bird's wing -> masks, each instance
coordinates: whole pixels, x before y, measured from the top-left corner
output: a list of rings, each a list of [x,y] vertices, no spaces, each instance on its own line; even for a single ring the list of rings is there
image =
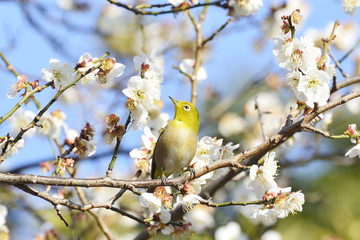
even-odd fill
[[[151,173],[151,178],[154,179],[155,177],[156,168],[155,157],[156,147],[157,149],[158,144],[156,144],[154,149],[152,158]],[[159,136],[157,140],[157,142],[160,140],[164,131],[162,131]]]

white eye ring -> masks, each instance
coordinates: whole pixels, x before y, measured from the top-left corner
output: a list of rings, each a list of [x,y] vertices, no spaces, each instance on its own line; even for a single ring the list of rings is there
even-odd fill
[[[188,105],[184,105],[183,109],[186,111],[190,111],[191,107]]]

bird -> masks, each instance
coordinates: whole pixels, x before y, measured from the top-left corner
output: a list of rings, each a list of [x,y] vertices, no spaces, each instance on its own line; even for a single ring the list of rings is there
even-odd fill
[[[172,174],[180,171],[185,167],[189,165],[196,153],[198,138],[199,124],[199,114],[194,105],[188,102],[176,100],[171,97],[169,97],[175,105],[175,115],[173,120],[169,122],[160,135],[155,146],[152,159],[151,176],[152,179],[161,178],[163,183],[166,183],[166,178]]]

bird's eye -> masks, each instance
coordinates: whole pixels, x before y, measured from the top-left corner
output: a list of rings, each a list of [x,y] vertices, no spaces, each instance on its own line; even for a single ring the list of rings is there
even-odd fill
[[[190,109],[191,109],[189,105],[184,105],[183,109],[186,111],[190,111]]]

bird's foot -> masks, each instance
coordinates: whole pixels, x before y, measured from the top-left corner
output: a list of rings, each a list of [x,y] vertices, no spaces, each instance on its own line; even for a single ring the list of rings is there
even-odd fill
[[[164,174],[163,172],[161,179],[162,185],[164,185],[165,186],[167,182],[167,179],[165,175]]]
[[[191,178],[195,179],[196,178],[195,169],[191,167],[189,169]]]

